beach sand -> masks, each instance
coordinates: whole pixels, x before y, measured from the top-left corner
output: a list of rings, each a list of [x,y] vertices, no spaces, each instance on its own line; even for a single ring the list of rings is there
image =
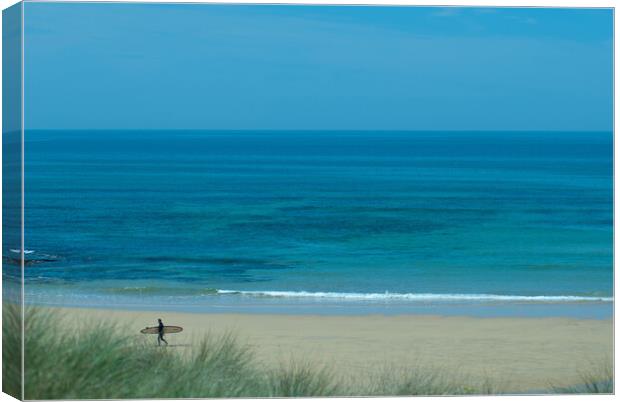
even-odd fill
[[[514,392],[543,389],[552,385],[569,385],[579,382],[579,371],[611,362],[613,344],[612,321],[560,318],[477,318],[461,316],[429,316],[413,315],[391,316],[370,315],[362,316],[277,315],[257,314],[203,314],[168,312],[64,308],[53,308],[60,311],[72,326],[87,325],[107,321],[118,325],[137,337],[146,337],[156,345],[156,336],[138,334],[141,328],[156,325],[157,318],[162,318],[165,324],[185,327],[183,333],[166,335],[169,344],[181,353],[189,353],[203,335],[209,332],[217,334],[232,330],[240,341],[251,345],[261,361],[268,365],[287,364],[292,358],[330,367],[344,378],[360,381],[388,368],[408,367],[437,368],[454,377],[465,376],[476,382],[488,381],[503,390]]]

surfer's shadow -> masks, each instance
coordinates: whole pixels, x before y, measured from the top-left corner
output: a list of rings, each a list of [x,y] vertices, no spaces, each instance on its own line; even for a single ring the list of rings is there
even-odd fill
[[[191,347],[193,345],[189,344],[170,344],[168,345],[153,345],[156,347],[170,348],[175,347],[183,347],[183,348],[187,347]]]

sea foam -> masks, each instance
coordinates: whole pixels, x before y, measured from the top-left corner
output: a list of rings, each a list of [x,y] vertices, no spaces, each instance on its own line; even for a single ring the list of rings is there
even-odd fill
[[[284,291],[252,291],[218,290],[216,294],[229,295],[238,295],[262,297],[327,299],[359,301],[388,301],[392,300],[397,301],[511,301],[534,302],[612,302],[614,297],[583,296],[565,295],[539,295],[535,296],[515,295],[477,294],[443,294],[421,293],[352,293],[330,292]]]

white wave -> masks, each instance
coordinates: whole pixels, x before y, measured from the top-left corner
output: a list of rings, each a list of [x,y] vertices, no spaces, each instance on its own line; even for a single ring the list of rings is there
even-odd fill
[[[399,300],[408,301],[506,301],[571,302],[588,301],[609,302],[613,301],[613,297],[580,296],[562,295],[545,295],[535,296],[513,295],[479,294],[443,294],[421,293],[356,293],[289,291],[250,291],[218,290],[217,294],[233,294],[250,296],[284,298],[306,298],[363,301]]]
[[[10,249],[11,252],[16,253],[21,253],[21,249]],[[34,250],[26,250],[28,249],[24,250],[24,254],[30,254],[34,252]]]

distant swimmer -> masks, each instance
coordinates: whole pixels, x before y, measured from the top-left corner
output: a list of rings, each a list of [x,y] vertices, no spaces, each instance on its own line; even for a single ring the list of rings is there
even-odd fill
[[[161,346],[161,341],[163,341],[167,346],[168,344],[168,343],[164,338],[164,327],[165,327],[161,319],[158,319],[158,337],[157,342],[158,340],[158,346]]]

